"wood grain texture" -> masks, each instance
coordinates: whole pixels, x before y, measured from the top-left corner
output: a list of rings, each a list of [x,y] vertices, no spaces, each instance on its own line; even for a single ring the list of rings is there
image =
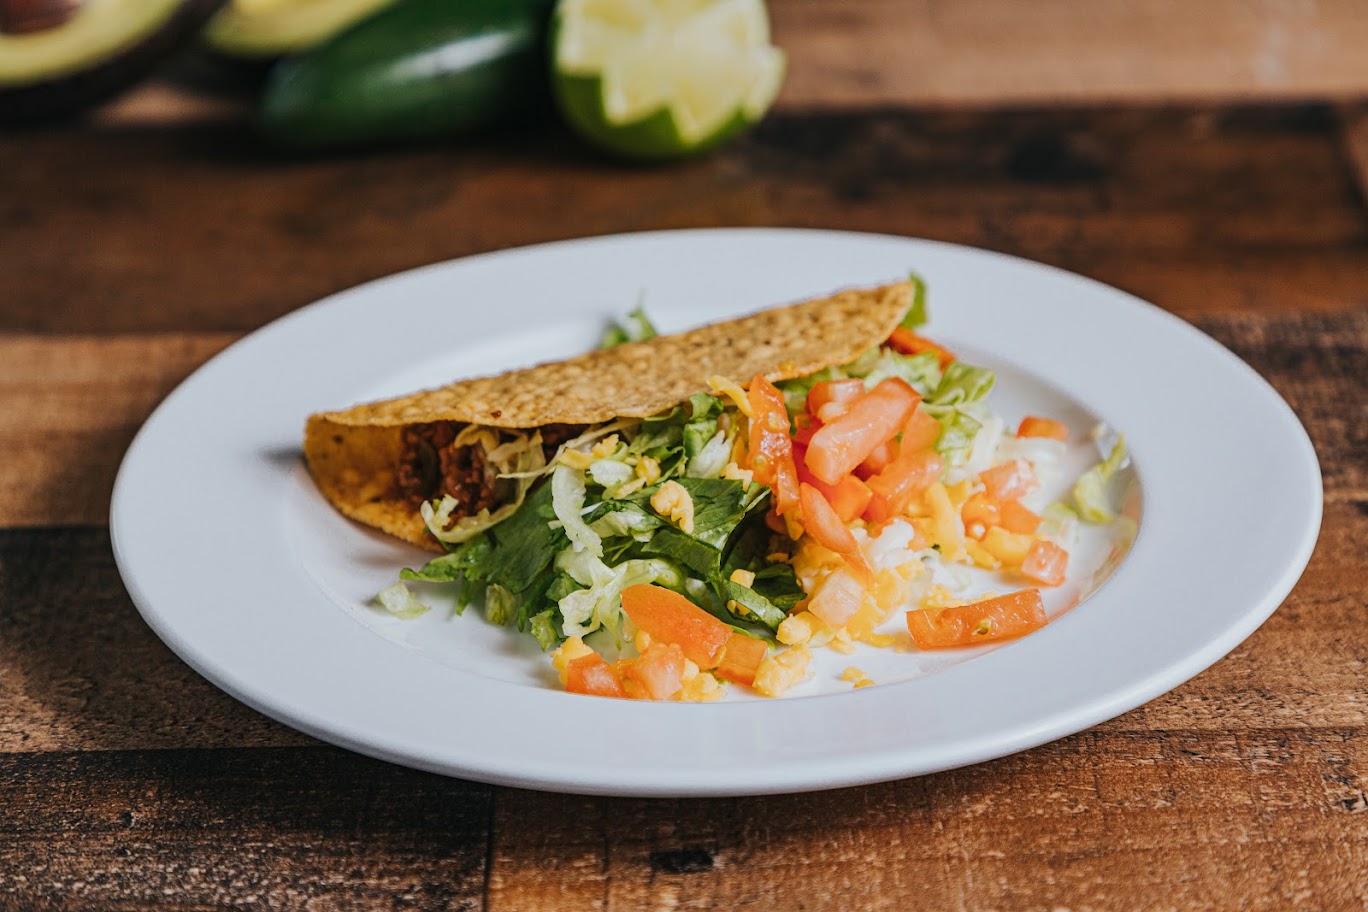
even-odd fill
[[[1361,50],[1368,42],[1368,18],[1355,0],[1313,0],[1303,3],[1250,3],[1239,0],[1208,0],[1197,5],[1176,0],[1090,0],[1037,0],[1028,4],[1003,0],[775,0],[770,4],[776,39],[794,61],[780,103],[810,109],[828,106],[1029,103],[1202,100],[1344,98],[1362,97],[1368,86],[1368,67]]]
[[[0,474],[0,526],[104,524],[107,520],[111,492],[119,462],[138,428],[164,396],[189,373],[233,340],[232,334],[208,334],[111,338],[67,336],[60,338],[0,334]]]
[[[949,773],[875,786],[809,795],[723,800],[659,801],[584,798],[501,791],[497,800],[488,906],[489,912],[576,909],[711,909],[722,896],[728,909],[1026,909],[1224,910],[1359,909],[1368,898],[1368,825],[1362,794],[1368,752],[1357,732],[1261,730],[1217,737],[1178,731],[1134,736],[1102,728],[1035,751]],[[550,868],[560,875],[549,885],[543,872]]]
[[[0,910],[269,908],[563,910],[575,909],[1362,910],[1368,907],[1368,570],[1368,229],[1363,127],[1352,108],[1306,107],[973,113],[889,111],[781,115],[721,154],[665,170],[606,166],[554,132],[373,156],[287,161],[264,156],[231,127],[151,132],[45,132],[0,136],[0,877]],[[241,333],[330,291],[403,267],[511,244],[627,228],[783,223],[893,231],[979,244],[1065,266],[1151,298],[1228,345],[1286,397],[1314,441],[1324,472],[1326,511],[1321,537],[1303,579],[1270,620],[1217,664],[1172,692],[1086,732],[999,761],[919,779],[810,795],[683,801],[582,798],[494,788],[404,770],[321,745],[236,703],[185,667],[141,622],[116,572],[104,520],[112,474],[136,427],[178,380]]]
[[[57,753],[0,759],[0,910],[117,910],[140,909],[213,910],[227,908],[306,909],[327,912],[362,909],[478,910],[482,908],[492,799],[487,787],[419,773],[333,749],[259,749],[248,751],[170,750],[166,751]]]
[[[1208,0],[1196,5],[1176,0],[892,0],[770,0],[774,39],[789,55],[788,77],[776,105],[780,111],[927,105],[996,106],[1011,104],[1264,100],[1359,99],[1368,93],[1368,67],[1361,50],[1368,42],[1368,20],[1357,0],[1251,3],[1244,0]],[[165,82],[150,82],[100,111],[96,121],[102,127],[166,125],[246,116],[250,105]]]
[[[604,163],[554,131],[374,155],[291,161],[273,158],[232,126],[168,132],[46,133],[0,137],[0,332],[131,333],[181,330],[242,332],[334,291],[406,268],[508,246],[630,230],[728,225],[822,227],[887,232],[972,244],[1062,266],[1131,289],[1182,315],[1242,308],[1348,310],[1368,304],[1368,226],[1334,111],[1316,108],[1160,109],[982,114],[882,112],[772,118],[742,141],[712,156],[667,168],[631,168]]]
[[[269,720],[217,690],[180,661],[147,627],[131,602],[116,569],[107,531],[102,528],[62,528],[46,530],[0,530],[0,752],[165,749],[178,747],[271,746],[310,744],[313,740]]]

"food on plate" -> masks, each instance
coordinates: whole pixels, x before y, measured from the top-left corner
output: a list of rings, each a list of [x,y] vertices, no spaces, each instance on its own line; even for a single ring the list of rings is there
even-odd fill
[[[610,423],[624,422],[619,439],[646,419],[677,437],[685,424],[697,422],[687,438],[696,445],[704,423],[716,424],[723,410],[735,412],[735,404],[714,395],[695,401],[700,413],[685,418],[695,394],[707,394],[712,376],[751,378],[760,373],[771,381],[783,381],[849,361],[878,346],[912,307],[912,285],[903,283],[845,293],[710,325],[687,333],[648,339],[495,376],[461,381],[443,388],[309,417],[304,446],[310,469],[323,494],[345,515],[432,550],[457,543],[507,517],[534,485],[526,473],[548,470],[562,448],[579,460],[611,433]],[[434,536],[419,511],[420,504],[450,496],[444,520],[453,525]],[[704,460],[719,455],[715,446]]]
[[[396,616],[413,617],[427,609],[409,585],[456,584],[461,604],[482,601],[488,620],[530,633],[548,653],[561,686],[572,692],[612,697],[709,701],[738,685],[766,696],[780,696],[812,675],[814,649],[952,649],[1024,636],[1048,623],[1040,590],[1065,582],[1078,518],[1107,518],[1109,483],[1126,459],[1123,441],[1075,482],[1073,504],[1045,501],[1043,479],[1058,468],[1070,429],[1049,416],[1025,416],[1013,433],[987,402],[996,376],[919,333],[927,318],[923,285],[915,280],[848,291],[673,335],[660,335],[641,311],[605,335],[603,348],[573,358],[310,417],[304,439],[309,467],[321,491],[342,514],[441,553],[379,594],[380,605]],[[971,567],[991,574],[1011,591],[970,595],[955,581]],[[843,679],[863,688],[873,681],[852,665]]]

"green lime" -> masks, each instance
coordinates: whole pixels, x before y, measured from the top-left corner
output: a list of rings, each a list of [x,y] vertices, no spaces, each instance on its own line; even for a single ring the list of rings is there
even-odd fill
[[[771,106],[783,82],[786,61],[783,52],[770,44],[768,15],[763,0],[560,0],[556,10],[552,43],[554,93],[568,124],[590,144],[623,157],[650,160],[674,158],[714,147],[759,120]]]

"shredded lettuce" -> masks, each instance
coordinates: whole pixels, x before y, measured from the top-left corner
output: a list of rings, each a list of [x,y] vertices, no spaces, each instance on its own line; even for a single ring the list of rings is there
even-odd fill
[[[376,602],[387,612],[395,617],[406,620],[415,618],[424,614],[431,608],[417,598],[403,581],[392,584],[379,591],[375,597]]]
[[[588,468],[589,475],[595,483],[604,488],[614,488],[632,479],[635,474],[633,467],[618,459],[610,457],[594,460]]]
[[[612,322],[601,338],[599,349],[609,349],[625,343],[643,341],[657,336],[658,332],[642,307],[638,306],[619,322]]]
[[[911,307],[899,325],[904,328],[915,331],[930,321],[927,305],[927,291],[926,284],[922,278],[915,273],[909,273],[908,279],[912,286],[913,296]]]
[[[1098,524],[1109,523],[1117,517],[1111,505],[1108,487],[1111,480],[1126,462],[1127,453],[1124,435],[1119,435],[1107,458],[1091,467],[1080,476],[1073,489],[1073,499],[1079,515],[1086,522]]]
[[[1075,510],[1063,502],[1053,502],[1046,506],[1040,513],[1042,521],[1037,531],[1067,550],[1072,550],[1076,542],[1079,517]]]
[[[544,651],[548,651],[557,645],[562,639],[556,626],[557,609],[549,608],[530,618],[529,630]]]
[[[601,539],[584,520],[582,515],[587,493],[584,473],[565,465],[558,465],[552,473],[551,485],[553,510],[575,550],[587,552],[597,558],[603,554]]]
[[[516,617],[518,603],[513,593],[502,586],[497,584],[491,584],[486,588],[485,603],[486,618],[489,622],[501,626],[506,625]]]
[[[776,629],[786,616],[786,612],[751,587],[730,580],[725,583],[725,593],[728,611],[744,620],[757,619],[770,629]]]
[[[990,370],[956,361],[947,366],[934,391],[924,399],[921,407],[939,421],[942,429],[936,447],[949,469],[960,468],[968,462],[975,439],[992,415],[985,400],[995,383],[995,374]]]
[[[884,349],[867,371],[850,375],[864,378],[867,388],[872,388],[883,380],[892,377],[899,377],[907,382],[925,398],[937,389],[942,379],[942,372],[936,354],[929,352],[913,355],[902,354],[891,349]]]
[[[567,549],[557,557],[557,568],[585,588],[578,589],[562,597],[558,603],[562,620],[560,632],[565,636],[584,636],[602,628],[617,637],[622,617],[621,590],[633,585],[656,583],[678,591],[683,589],[685,576],[672,562],[661,559],[628,560],[612,568],[593,555]]]
[[[720,430],[689,460],[686,469],[686,476],[694,478],[716,478],[721,475],[730,461],[733,441],[724,431]]]

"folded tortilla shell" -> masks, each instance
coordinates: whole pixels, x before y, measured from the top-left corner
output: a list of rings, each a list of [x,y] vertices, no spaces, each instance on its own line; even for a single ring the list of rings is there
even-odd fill
[[[887,339],[912,304],[912,285],[902,282],[874,288],[852,290],[690,330],[487,377],[459,381],[440,388],[308,417],[303,446],[309,469],[322,494],[344,515],[429,550],[442,550],[397,486],[396,473],[402,451],[401,430],[408,425],[442,421],[525,430],[551,424],[589,425],[622,417],[643,418],[666,411],[708,387],[708,378],[717,374],[745,385],[758,373],[777,383],[850,361]]]

